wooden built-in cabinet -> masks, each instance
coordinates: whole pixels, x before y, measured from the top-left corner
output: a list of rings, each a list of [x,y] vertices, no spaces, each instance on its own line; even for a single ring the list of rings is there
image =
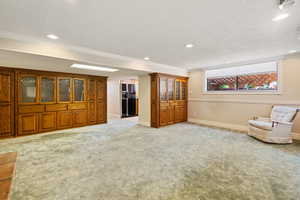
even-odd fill
[[[0,137],[8,137],[13,136],[15,132],[14,125],[14,74],[12,70],[8,69],[2,69],[4,70],[0,70]]]
[[[56,130],[102,123],[107,123],[107,97],[106,90],[107,78],[105,77],[61,73],[9,68],[0,67],[0,137],[6,137],[26,135]]]
[[[187,99],[188,95],[187,92],[188,78],[156,73],[152,73],[151,76],[151,126],[157,128],[161,126],[164,126],[176,123],[181,122],[187,121]]]

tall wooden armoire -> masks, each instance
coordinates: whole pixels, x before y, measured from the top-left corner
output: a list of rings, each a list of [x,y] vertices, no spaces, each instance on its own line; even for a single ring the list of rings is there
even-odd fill
[[[151,127],[159,128],[159,127],[181,122],[187,121],[187,114],[188,84],[188,77],[181,77],[170,75],[157,73],[153,73],[151,76]]]

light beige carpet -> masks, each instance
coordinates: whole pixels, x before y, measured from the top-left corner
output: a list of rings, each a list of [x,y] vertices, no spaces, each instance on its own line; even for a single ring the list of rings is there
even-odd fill
[[[77,200],[81,199],[90,200],[243,200],[300,200],[300,144],[296,143],[292,145],[270,145],[259,142],[245,135],[184,123],[158,129],[148,128],[136,125],[135,122],[124,120],[112,120],[109,124],[69,130],[46,134],[0,141],[0,152],[17,151],[19,156],[17,161],[16,176],[13,189],[12,200]]]

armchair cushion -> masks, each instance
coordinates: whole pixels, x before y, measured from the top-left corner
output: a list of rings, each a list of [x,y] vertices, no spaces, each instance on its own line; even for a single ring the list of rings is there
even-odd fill
[[[248,122],[250,125],[260,129],[263,129],[268,131],[272,131],[272,122],[267,121],[253,120],[249,120]]]
[[[271,116],[271,120],[277,122],[291,122],[296,114],[297,110],[297,108],[282,106],[274,106],[272,110]]]

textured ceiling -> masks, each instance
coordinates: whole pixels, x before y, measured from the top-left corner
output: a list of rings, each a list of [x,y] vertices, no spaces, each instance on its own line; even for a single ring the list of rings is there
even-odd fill
[[[288,11],[291,17],[279,22],[273,22],[272,18],[281,12],[276,7],[277,0],[228,0],[224,1],[200,0],[179,1],[169,0],[132,0],[128,1],[112,0],[42,0],[28,0],[24,1],[16,0],[0,0],[0,33],[11,33],[47,41],[45,35],[52,33],[57,35],[61,38],[54,42],[66,45],[72,45],[139,59],[149,56],[153,62],[183,68],[197,68],[268,57],[285,54],[290,50],[300,50],[300,30],[296,31],[300,24],[300,3]],[[196,44],[194,48],[188,50],[184,46],[188,43]]]

